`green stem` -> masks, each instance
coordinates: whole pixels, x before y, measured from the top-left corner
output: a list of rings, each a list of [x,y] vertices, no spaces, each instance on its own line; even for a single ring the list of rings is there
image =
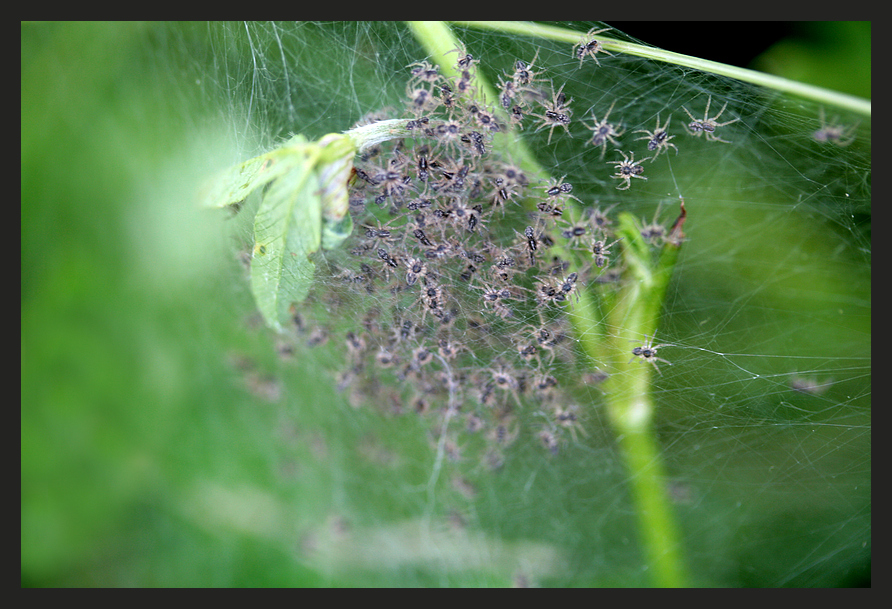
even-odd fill
[[[627,213],[620,214],[617,236],[622,238],[623,255],[627,268],[622,287],[609,314],[609,327],[616,329],[606,346],[610,375],[604,385],[607,414],[618,437],[619,446],[632,473],[631,485],[648,564],[652,569],[654,582],[660,587],[679,587],[688,581],[681,552],[680,536],[673,517],[653,421],[655,408],[650,387],[655,368],[642,361],[629,361],[634,342],[640,345],[655,335],[661,309],[683,239],[682,227],[686,214],[682,201],[682,213],[668,236],[657,261],[653,262],[648,245],[644,240],[633,216]]]
[[[640,333],[644,327],[655,326],[682,238],[679,223],[678,230],[667,244],[655,270],[651,270],[640,250],[640,231],[627,242],[639,248],[632,258],[641,265],[635,276],[629,278],[619,297],[630,314],[626,319],[614,320],[614,327],[627,329],[609,341],[602,340],[598,327],[601,316],[592,290],[579,290],[577,299],[568,299],[568,313],[582,347],[594,365],[599,365],[606,357],[614,362],[616,370],[608,380],[608,411],[619,440],[619,446],[629,469],[633,496],[639,518],[639,526],[644,554],[655,584],[662,587],[682,587],[688,581],[681,553],[681,544],[664,484],[665,478],[651,421],[653,409],[650,393],[649,369],[643,368],[623,370],[619,352],[629,354],[632,348],[619,349],[619,341]],[[409,22],[408,26],[433,60],[440,65],[441,73],[453,77],[459,77],[447,53],[461,44],[444,22]],[[512,159],[525,170],[543,180],[550,178],[518,133],[511,131],[500,135],[493,145],[504,153],[510,150]],[[479,71],[475,83],[484,99],[498,99],[495,90]],[[574,260],[569,251],[557,244],[552,249],[563,259]],[[609,307],[612,319],[620,307]],[[568,204],[575,217],[579,217],[578,211]],[[501,114],[502,110],[497,103],[495,110]]]
[[[373,123],[354,128],[348,131],[344,132],[351,140],[356,148],[356,152],[362,152],[368,148],[392,139],[408,137],[414,134],[411,130],[407,129],[408,119],[392,119]]]
[[[831,105],[869,117],[871,116],[871,101],[819,87],[760,72],[664,50],[654,47],[607,38],[598,37],[604,49],[695,69],[701,71],[720,75],[761,86],[766,88],[791,94],[823,104]],[[571,44],[576,44],[586,34],[564,28],[528,22],[494,21],[456,21],[455,24],[476,29],[494,31],[501,33],[519,35]]]
[[[440,66],[441,74],[458,79],[461,75],[455,67],[457,55],[448,53],[458,48],[461,44],[445,22],[433,21],[411,21],[406,23],[418,41],[429,55],[432,60]],[[524,171],[538,179],[547,179],[548,173],[539,163],[526,145],[518,132],[514,129],[497,133],[494,137],[494,146],[501,151],[511,150],[511,159]],[[498,99],[498,94],[485,75],[478,70],[475,79],[477,94],[484,104]],[[509,123],[509,117],[503,108],[495,102],[492,109],[505,125]]]

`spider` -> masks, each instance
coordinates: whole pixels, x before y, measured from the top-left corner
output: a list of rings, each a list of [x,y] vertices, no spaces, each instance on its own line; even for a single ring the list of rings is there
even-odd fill
[[[453,90],[449,83],[444,82],[438,85],[435,90],[436,90],[441,105],[446,108],[451,118],[453,112],[459,107],[456,99],[453,95]]]
[[[640,231],[640,234],[645,241],[651,244],[655,244],[659,241],[665,239],[667,231],[663,225],[657,222],[657,218],[659,215],[662,204],[661,201],[656,210],[653,219],[650,224],[643,225]]]
[[[382,344],[375,356],[376,363],[382,368],[389,368],[398,362],[398,358],[390,351],[385,347]]]
[[[460,97],[474,98],[477,89],[473,83],[475,79],[474,75],[468,68],[461,71],[461,77],[454,80],[454,87]]]
[[[563,295],[565,299],[575,293],[578,301],[580,297],[576,291],[577,287],[578,273],[572,272],[558,284],[558,288]]]
[[[523,128],[523,121],[524,117],[523,110],[520,106],[514,105],[510,110],[509,124],[522,130]]]
[[[583,62],[586,57],[591,57],[599,67],[600,65],[597,56],[597,52],[602,52],[608,55],[612,56],[612,54],[602,48],[601,43],[592,37],[602,32],[608,31],[612,28],[604,28],[596,30],[593,27],[573,48],[573,57],[580,59],[580,69],[582,66]]]
[[[529,180],[523,170],[516,166],[515,165],[502,163],[497,166],[498,171],[494,171],[495,174],[509,184],[524,188],[529,184]]]
[[[482,299],[485,307],[492,307],[500,316],[505,317],[511,315],[506,315],[506,311],[510,311],[505,301],[518,298],[512,289],[505,287],[495,287],[491,285],[485,284],[482,286],[473,286],[483,290]],[[523,289],[516,286],[514,289]]]
[[[412,76],[409,81],[409,86],[414,86],[414,84],[428,83],[434,85],[440,80],[439,65],[432,65],[426,61],[418,62],[409,65],[410,71]]]
[[[509,420],[506,422],[500,422],[491,430],[487,433],[487,438],[496,443],[504,445],[511,444],[518,436],[520,429],[519,425],[515,424],[509,427],[509,425],[512,421],[513,417],[503,417]]]
[[[603,159],[606,149],[607,143],[610,142],[614,145],[619,145],[614,138],[622,135],[625,131],[618,131],[615,126],[608,123],[609,116],[616,102],[614,101],[600,123],[597,119],[596,115],[592,113],[593,126],[585,125],[593,132],[591,140],[587,142],[596,147],[600,147],[602,150],[600,157]]]
[[[652,364],[658,373],[661,373],[656,363],[657,360],[672,366],[671,362],[657,356],[657,350],[663,347],[674,346],[670,344],[666,344],[652,345],[656,332],[652,335],[648,340],[647,336],[645,343],[632,349],[632,357],[628,363],[630,363],[637,357],[642,361],[646,361]]]
[[[413,231],[413,236],[423,245],[427,247],[433,247],[434,245],[427,236],[423,230],[419,228]]]
[[[550,353],[550,361],[553,361],[556,355],[555,350],[556,346],[567,336],[559,330],[556,332],[548,328],[543,320],[539,326],[527,326],[526,329],[535,340],[537,345]]]
[[[406,278],[406,283],[409,287],[415,285],[419,279],[425,280],[423,279],[428,276],[429,271],[424,261],[418,258],[409,258],[406,262],[407,269]]]
[[[438,165],[440,179],[433,183],[431,187],[434,191],[451,192],[461,192],[465,187],[465,180],[470,172],[472,166],[465,164],[460,164],[456,161],[451,161],[444,165]]]
[[[670,115],[664,125],[661,128],[659,114],[657,116],[657,123],[654,131],[643,129],[636,130],[634,133],[645,133],[646,135],[635,140],[649,140],[647,146],[648,151],[657,151],[651,159],[651,163],[664,151],[671,147],[675,149],[677,154],[679,149],[669,141],[676,136],[670,136],[667,130],[672,117]]]
[[[616,186],[620,190],[626,190],[630,188],[631,178],[637,178],[647,180],[647,178],[641,175],[645,169],[640,164],[650,158],[648,157],[635,162],[634,157],[634,152],[631,153],[631,159],[624,153],[620,151],[623,156],[623,161],[611,161],[610,163],[617,165],[616,173],[610,177],[618,179],[624,180],[626,186]]]
[[[461,138],[463,134],[461,132],[462,124],[457,121],[451,120],[437,124],[432,130],[433,136],[448,152],[451,148],[460,146]]]
[[[450,218],[453,224],[457,228],[465,228],[469,231],[474,232],[480,221],[482,210],[482,206],[478,204],[472,207],[462,202],[461,198],[455,198],[450,208],[451,212]]]
[[[426,146],[422,146],[417,151],[413,159],[415,164],[418,178],[420,182],[426,182],[433,167],[437,166],[437,161],[430,158],[430,149]]]
[[[433,360],[434,352],[423,345],[421,345],[413,350],[409,368],[416,371],[429,363]]]
[[[460,138],[461,142],[465,144],[472,152],[478,156],[483,156],[486,154],[485,141],[485,137],[480,133],[476,131],[472,131],[466,135],[462,135]]]
[[[586,209],[585,213],[592,227],[593,231],[607,232],[608,228],[612,223],[611,219],[606,215],[617,205],[615,204],[603,211],[599,208],[594,209],[590,208]]]
[[[538,433],[538,437],[544,448],[548,449],[553,456],[557,455],[559,451],[559,445],[557,437],[550,430],[544,429]]]
[[[577,418],[578,405],[570,405],[565,408],[559,406],[554,409],[554,419],[557,424],[566,429],[569,429],[574,442],[578,441],[577,434],[577,430],[584,436],[589,436]]]
[[[437,244],[431,249],[426,250],[424,253],[425,257],[429,260],[448,258],[455,256],[458,249],[458,243],[454,238],[450,238],[448,241]]]
[[[544,114],[533,114],[531,115],[541,119],[541,123],[536,132],[549,127],[549,132],[548,145],[552,137],[554,128],[560,126],[564,128],[566,133],[569,135],[569,130],[568,126],[571,122],[572,110],[568,107],[572,100],[567,101],[563,92],[564,84],[555,94],[552,86],[552,100],[549,102],[541,102],[544,109]]]
[[[566,175],[559,179],[551,178],[549,185],[543,187],[545,190],[545,194],[555,207],[559,202],[563,203],[565,198],[572,198],[581,203],[583,203],[579,198],[571,194],[574,186],[570,183],[564,182]]]
[[[504,178],[499,177],[494,180],[495,187],[492,196],[492,205],[494,209],[499,209],[504,217],[504,212],[506,203],[514,199],[518,194],[516,185],[510,182],[506,182]]]
[[[521,358],[526,362],[531,363],[535,360],[537,363],[537,368],[542,365],[539,357],[537,347],[531,343],[521,343],[516,345],[517,351]]]
[[[479,61],[474,59],[472,55],[468,53],[466,47],[463,45],[460,46],[451,50],[446,52],[446,55],[455,51],[458,55],[458,59],[455,68],[461,70],[469,70],[474,68]]]
[[[376,203],[382,206],[384,202],[389,196],[400,200],[406,188],[411,182],[411,176],[404,176],[400,173],[389,169],[378,174],[373,178],[377,184],[382,186],[383,193],[375,199]]]
[[[458,352],[464,349],[463,345],[459,343],[450,341],[442,337],[438,342],[438,352],[441,357],[446,360],[453,360],[458,354]]]
[[[517,85],[514,80],[504,80],[500,75],[499,80],[499,100],[500,104],[506,111],[510,111],[514,106],[514,102],[519,93]]]
[[[397,258],[393,257],[383,248],[378,248],[376,252],[378,258],[382,260],[386,265],[384,268],[384,274],[385,278],[389,278],[390,273],[390,269],[398,268],[399,264],[399,260]]]
[[[566,300],[566,294],[560,287],[544,281],[537,282],[537,302],[541,307],[549,303],[558,303]]]
[[[820,143],[831,142],[841,147],[847,146],[856,140],[854,133],[860,123],[857,123],[848,127],[842,125],[834,124],[838,117],[834,117],[832,124],[826,124],[823,106],[820,110],[820,117],[821,127],[811,135],[814,140]]]
[[[503,363],[499,363],[498,368],[491,368],[486,370],[491,373],[491,379],[497,389],[510,392],[516,402],[520,405],[520,401],[517,392],[520,388],[520,382],[515,375],[513,370],[507,367]]]
[[[594,240],[592,248],[592,252],[595,264],[598,268],[602,268],[608,264],[610,259],[608,255],[611,253],[609,248],[621,240],[620,238],[605,246],[605,240]]]
[[[407,94],[410,100],[410,109],[415,112],[418,117],[426,113],[433,111],[440,103],[438,99],[428,90],[423,88],[407,89]]]
[[[475,121],[481,128],[489,130],[493,132],[497,132],[501,130],[492,112],[480,107],[475,104],[471,104],[468,109],[469,113],[473,116]]]
[[[347,347],[348,353],[351,358],[357,358],[362,355],[366,348],[366,341],[362,335],[356,335],[353,331],[348,331],[345,338],[345,343]]]
[[[530,262],[530,266],[535,266],[535,252],[538,247],[538,240],[532,226],[527,226],[524,230],[523,236],[526,241],[526,243],[528,250]]]
[[[710,103],[711,105],[711,96],[710,94],[705,110],[703,119],[697,119],[684,107],[681,108],[688,114],[692,122],[686,125],[686,130],[692,135],[698,137],[703,133],[707,141],[717,141],[725,143],[731,143],[716,136],[715,133],[716,128],[731,124],[740,120],[739,117],[735,119],[721,123],[716,122],[727,107],[727,101],[718,114],[711,118],[708,118]]]
[[[587,234],[588,230],[588,224],[582,223],[580,224],[572,225],[561,232],[561,236],[570,240],[579,240]]]
[[[558,385],[557,379],[553,376],[546,374],[539,374],[533,378],[532,384],[533,388],[543,400],[547,400],[556,394],[550,390]]]
[[[386,227],[376,220],[377,226],[364,226],[365,230],[364,234],[366,239],[371,241],[370,249],[376,249],[382,245],[389,245],[399,240],[396,232]]]
[[[496,262],[490,268],[490,273],[500,280],[506,283],[510,281],[514,274],[520,272],[516,259],[508,253],[504,253],[496,257]]]
[[[543,71],[534,71],[533,68],[538,57],[539,50],[538,48],[532,61],[528,63],[521,60],[517,60],[514,65],[515,69],[513,80],[517,88],[530,86],[534,82],[541,82],[537,77]]]
[[[446,292],[443,286],[425,279],[425,284],[421,291],[421,295],[418,301],[424,304],[422,316],[422,325],[424,322],[424,318],[429,310],[434,316],[442,319],[446,312],[444,305],[446,297]]]
[[[437,162],[434,166],[435,171],[429,175],[430,180],[429,183],[432,190],[436,192],[448,192],[450,191],[459,192],[464,189],[465,183],[464,181],[470,171],[471,167],[459,160],[451,159],[446,159],[442,163]]]

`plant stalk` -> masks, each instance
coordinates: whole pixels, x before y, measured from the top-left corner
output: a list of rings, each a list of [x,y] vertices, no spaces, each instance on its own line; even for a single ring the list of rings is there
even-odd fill
[[[823,104],[832,105],[867,117],[871,117],[871,101],[850,95],[765,73],[673,52],[645,45],[607,38],[599,35],[598,39],[604,49],[695,69],[699,71],[711,73],[758,85],[766,88],[791,94]],[[585,34],[560,27],[528,22],[500,21],[454,21],[455,24],[470,28],[551,40],[571,44],[577,44]]]

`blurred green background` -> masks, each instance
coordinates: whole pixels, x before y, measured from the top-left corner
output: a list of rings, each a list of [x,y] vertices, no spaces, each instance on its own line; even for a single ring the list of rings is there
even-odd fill
[[[350,409],[313,362],[279,357],[267,332],[257,330],[244,272],[219,221],[192,205],[200,183],[232,150],[225,113],[213,111],[202,97],[201,62],[228,58],[202,35],[172,36],[181,27],[167,24],[23,23],[22,42],[22,586],[213,586],[434,585],[458,583],[412,567],[395,567],[389,575],[362,574],[366,561],[343,580],[324,563],[346,560],[336,552],[385,551],[372,536],[352,547],[305,559],[320,547],[334,547],[346,528],[378,527],[400,514],[412,519],[425,509],[425,492],[394,497],[390,489],[425,485],[430,472],[430,451],[421,426],[410,418],[386,420],[368,411]],[[870,24],[809,24],[765,51],[753,66],[860,96],[870,97]],[[492,571],[463,583],[505,585],[512,569],[500,567],[491,542],[477,539],[467,546],[488,546]],[[864,585],[870,578],[869,546],[842,578],[819,582],[824,585]],[[725,585],[771,585],[773,574],[720,580]],[[634,586],[642,581],[617,570],[610,582]],[[510,555],[514,533],[506,530],[500,546]],[[393,543],[410,533],[390,529]],[[557,476],[548,483],[560,489],[568,482]],[[349,527],[340,520],[359,504],[365,510],[350,512]],[[594,581],[576,572],[576,584]],[[622,472],[607,472],[604,477],[622,479]],[[548,555],[548,547],[524,550]],[[648,40],[629,26],[626,33]]]

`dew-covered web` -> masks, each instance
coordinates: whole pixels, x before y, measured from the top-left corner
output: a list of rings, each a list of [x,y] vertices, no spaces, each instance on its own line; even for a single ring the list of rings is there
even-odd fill
[[[339,397],[332,409],[346,417],[368,412],[386,422],[414,416],[427,431],[414,444],[426,473],[387,491],[404,502],[405,518],[443,518],[501,543],[500,553],[528,542],[529,562],[509,569],[516,578],[548,583],[638,581],[640,561],[623,465],[604,412],[602,381],[613,372],[609,361],[589,362],[565,313],[574,290],[592,290],[600,307],[588,330],[612,337],[625,331],[611,316],[610,286],[621,282],[623,245],[612,232],[619,212],[631,212],[650,235],[656,253],[685,202],[684,242],[655,335],[628,346],[660,345],[652,382],[658,432],[688,559],[697,582],[709,585],[833,585],[870,558],[870,119],[712,74],[618,53],[578,60],[567,43],[455,28],[479,70],[494,85],[511,80],[519,58],[539,72],[524,97],[523,139],[554,183],[509,172],[517,160],[498,151],[486,122],[465,107],[450,113],[435,85],[418,78],[407,92],[412,66],[429,56],[401,23],[203,25],[177,43],[201,74],[201,90],[231,143],[232,164],[270,149],[297,132],[313,139],[374,119],[427,117],[416,138],[389,144],[358,159],[351,204],[356,229],[341,251],[320,253],[313,293],[296,311],[289,341],[299,358],[316,360]],[[572,112],[569,124],[537,130],[544,105],[559,89]],[[625,152],[639,161],[655,154],[625,191],[615,175]],[[602,148],[591,144],[591,125],[608,113],[617,135]],[[441,554],[430,557],[446,583],[458,549],[440,539]],[[424,87],[442,103],[413,112],[408,92]],[[573,268],[554,259],[543,233],[569,250]],[[648,150],[649,134],[668,122],[666,149]],[[715,130],[695,135],[689,124],[720,113]],[[344,565],[375,570],[354,539],[356,554]],[[547,296],[548,285],[560,292],[575,268],[579,279],[564,297]],[[210,38],[207,55],[189,49],[189,36]],[[239,247],[251,248],[250,209],[246,211]],[[573,191],[549,198],[546,190],[563,178]],[[590,250],[597,239],[610,250],[600,266]],[[493,551],[482,563],[496,571],[505,557]],[[524,230],[533,226],[539,248],[532,253]],[[451,115],[460,125],[455,139],[444,134]],[[564,208],[560,218],[535,202]],[[374,514],[353,515],[374,527]],[[470,132],[481,133],[482,157]],[[613,29],[604,36],[635,41]],[[423,156],[439,164],[421,170]],[[577,225],[584,234],[565,237]]]

